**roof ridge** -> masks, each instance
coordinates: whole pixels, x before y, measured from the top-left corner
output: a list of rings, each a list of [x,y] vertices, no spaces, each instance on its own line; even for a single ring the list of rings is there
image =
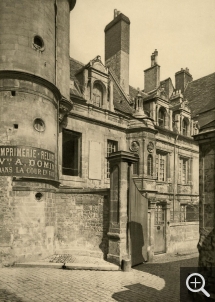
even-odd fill
[[[82,65],[83,66],[87,65],[83,63],[71,57],[70,56],[70,60],[72,60]]]
[[[210,75],[215,75],[215,72],[214,72],[210,74],[200,78],[192,81],[188,83],[190,84],[194,82],[196,82],[207,77],[212,76]]]

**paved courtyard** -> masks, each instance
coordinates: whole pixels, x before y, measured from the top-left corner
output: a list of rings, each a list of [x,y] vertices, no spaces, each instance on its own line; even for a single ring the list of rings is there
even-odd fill
[[[130,272],[111,271],[68,270],[44,268],[22,268],[18,267],[4,268],[0,268],[0,301],[17,301],[21,302],[62,301],[92,301],[94,302],[99,301],[103,302],[108,301],[127,301],[131,302],[146,301],[155,302],[162,301],[180,301],[179,296],[179,273],[180,267],[196,267],[199,259],[195,258],[181,260],[165,263],[143,264],[136,267]]]

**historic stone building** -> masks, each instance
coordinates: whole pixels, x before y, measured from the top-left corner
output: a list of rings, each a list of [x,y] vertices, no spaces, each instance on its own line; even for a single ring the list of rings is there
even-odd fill
[[[43,0],[33,1],[19,1],[11,0],[10,4],[6,1],[0,2],[0,26],[4,29],[0,33],[0,228],[0,251],[2,260],[19,261],[42,258],[54,254],[79,254],[101,257],[120,265],[122,260],[131,256],[132,265],[152,260],[155,253],[177,253],[195,250],[198,240],[199,146],[192,136],[198,133],[198,118],[192,113],[195,108],[195,99],[193,94],[195,83],[188,69],[183,69],[175,73],[175,87],[170,78],[161,81],[157,49],[151,56],[151,66],[144,71],[144,90],[137,90],[129,85],[130,20],[124,15],[115,11],[114,18],[105,28],[105,62],[98,56],[85,65],[69,57],[69,14],[75,5],[75,1],[64,0],[60,1],[51,0],[44,4]]]

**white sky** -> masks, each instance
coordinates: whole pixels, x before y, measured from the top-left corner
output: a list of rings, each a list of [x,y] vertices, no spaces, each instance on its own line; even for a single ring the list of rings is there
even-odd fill
[[[188,67],[192,75],[194,80],[209,74],[215,72],[215,0],[77,0],[76,5],[70,16],[71,21],[70,50],[70,56],[86,64],[97,55],[101,55],[103,63],[104,61],[104,28],[113,18],[113,12],[115,8],[130,18],[131,23],[130,28],[130,85],[136,87],[144,88],[143,70],[150,67],[150,57],[152,52],[158,48],[158,62],[161,67],[161,80],[171,77],[175,85],[174,74],[182,68]]]

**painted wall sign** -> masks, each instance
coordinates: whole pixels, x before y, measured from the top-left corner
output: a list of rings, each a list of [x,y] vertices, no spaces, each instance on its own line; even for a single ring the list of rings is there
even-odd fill
[[[51,179],[55,179],[55,154],[47,150],[43,149],[21,146],[0,146],[0,176],[12,176],[27,177],[40,178]]]

